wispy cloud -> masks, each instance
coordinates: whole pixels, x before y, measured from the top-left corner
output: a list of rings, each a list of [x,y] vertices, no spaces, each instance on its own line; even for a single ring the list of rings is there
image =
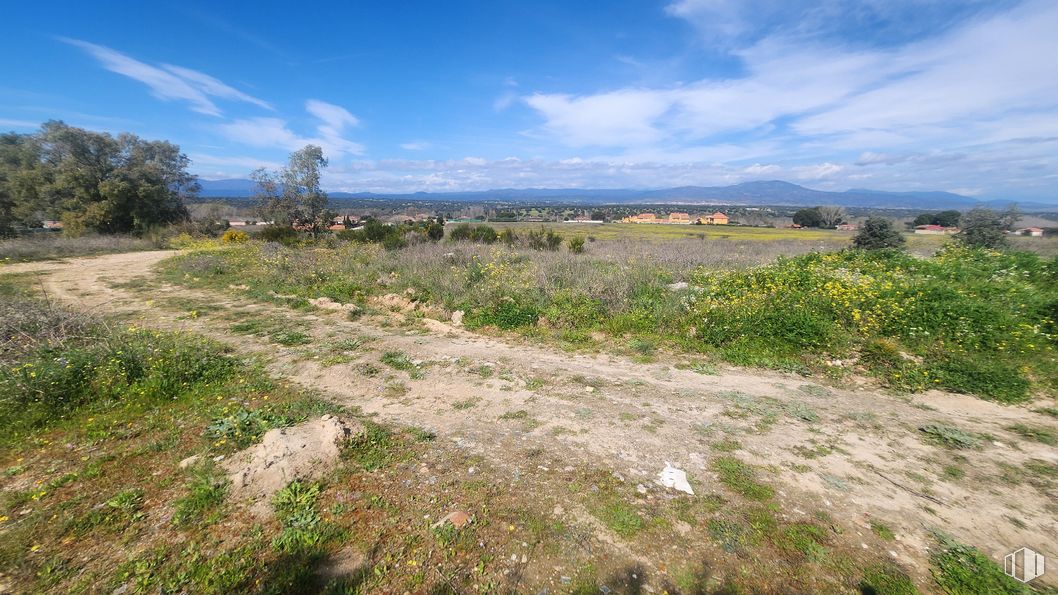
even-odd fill
[[[423,141],[413,141],[411,142],[403,143],[399,145],[402,149],[410,151],[420,151],[428,149],[431,146],[430,143]]]
[[[164,101],[186,101],[193,111],[212,116],[219,116],[223,113],[211,98],[215,98],[250,103],[266,109],[273,109],[268,103],[237,90],[210,76],[194,70],[166,64],[154,66],[138,60],[108,47],[76,39],[59,38],[64,42],[83,50],[94,58],[106,69],[141,82],[149,88],[152,95]]]
[[[291,151],[297,150],[308,144],[321,145],[327,156],[333,158],[348,155],[360,155],[365,151],[362,144],[344,138],[345,129],[359,124],[359,119],[342,107],[317,100],[307,100],[306,111],[318,120],[315,136],[302,136],[291,130],[286,120],[275,117],[265,117],[238,119],[218,126],[217,131],[227,139],[250,146],[265,148],[279,148]]]

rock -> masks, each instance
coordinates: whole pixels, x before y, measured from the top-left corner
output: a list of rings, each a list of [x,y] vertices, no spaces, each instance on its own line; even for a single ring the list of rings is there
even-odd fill
[[[186,469],[197,464],[201,459],[201,455],[196,454],[186,458],[180,461],[178,465],[180,469]]]
[[[272,495],[295,479],[316,479],[323,476],[340,456],[342,444],[365,431],[363,426],[355,420],[346,420],[328,415],[296,426],[269,430],[259,443],[235,454],[222,464],[232,483],[232,495],[238,500],[250,500],[253,504],[253,512],[266,517],[271,513],[269,503]]]
[[[642,484],[637,484],[636,489],[639,494],[646,494],[647,492],[647,487]]]
[[[594,393],[596,389],[595,387],[591,386],[586,386],[585,388],[585,392],[590,393]]]
[[[686,289],[690,286],[687,282],[676,282],[667,285],[667,288],[671,291],[678,291]]]
[[[660,472],[658,481],[662,486],[674,489],[694,496],[693,490],[689,484],[685,472],[675,467],[667,461],[665,468]]]
[[[469,514],[461,510],[457,510],[449,513],[440,520],[430,526],[435,529],[440,527],[449,522],[454,528],[459,529],[471,522],[471,518]]]

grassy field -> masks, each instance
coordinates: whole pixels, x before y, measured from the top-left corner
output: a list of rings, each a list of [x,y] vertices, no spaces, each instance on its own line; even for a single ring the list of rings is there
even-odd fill
[[[857,372],[872,374],[896,390],[920,391],[932,386],[1011,402],[1027,399],[1036,390],[1048,395],[1058,390],[1055,357],[1056,263],[1030,253],[967,250],[948,245],[935,256],[914,256],[898,252],[831,251],[817,240],[789,239],[802,231],[730,228],[727,232],[771,235],[769,240],[666,238],[678,226],[607,225],[590,228],[594,233],[612,229],[618,234],[660,234],[653,242],[624,237],[587,242],[583,254],[568,250],[533,250],[520,243],[419,242],[397,250],[385,250],[376,245],[327,241],[297,248],[257,242],[227,246],[208,244],[168,263],[164,273],[171,282],[222,289],[237,282],[262,299],[279,294],[305,300],[321,297],[365,306],[370,297],[393,293],[438,308],[440,313],[462,311],[470,328],[497,329],[557,341],[573,349],[616,351],[643,358],[656,357],[657,350],[699,354],[739,364],[843,377]],[[523,238],[537,227],[511,227]],[[837,232],[806,232],[843,240]],[[934,243],[948,238],[927,236]]]
[[[777,421],[765,402],[736,393],[720,424],[722,436],[704,432],[702,448],[712,451],[708,470],[692,477],[697,495],[643,493],[633,480],[583,461],[550,456],[538,448],[500,452],[501,467],[421,428],[380,426],[370,418],[267,375],[260,362],[198,335],[140,329],[118,319],[104,320],[39,300],[28,276],[0,278],[0,302],[5,342],[0,353],[0,421],[7,431],[0,441],[0,591],[43,593],[374,593],[538,592],[542,584],[555,593],[644,592],[646,586],[667,593],[745,592],[918,594],[910,573],[955,594],[1032,593],[1011,579],[982,552],[937,532],[930,542],[929,571],[904,567],[888,554],[901,532],[873,516],[868,530],[835,518],[830,503],[790,502],[773,465],[761,463],[741,441],[753,437],[724,431],[739,419],[763,415],[753,436]],[[326,413],[362,420],[366,431],[342,445],[342,457],[321,481],[291,481],[270,500],[271,517],[251,515],[234,496],[219,461],[259,441],[268,429],[296,425]],[[271,314],[224,313],[221,299],[204,302],[167,292],[170,308],[221,321],[230,314],[234,334],[260,334],[281,347],[303,348],[314,342],[300,311],[279,309]],[[428,384],[440,377],[439,362],[419,362],[400,350],[380,349],[368,355],[378,364],[370,374],[391,374]],[[523,370],[468,369],[478,382],[513,382]],[[534,421],[526,411],[513,409],[484,424],[530,427]],[[473,520],[461,529],[433,523],[451,510],[464,510]],[[819,415],[803,407],[788,414],[818,423]],[[340,351],[372,348],[345,336]],[[965,435],[941,427],[937,439],[956,440]],[[297,308],[312,307],[294,299],[262,294]],[[379,259],[374,247],[360,247],[364,260]],[[228,248],[191,255],[234,256]],[[183,470],[178,463],[193,454],[200,460]],[[475,406],[456,401],[451,407],[467,412]],[[592,389],[610,385],[582,377]],[[324,247],[295,249],[320,256]],[[533,378],[534,391],[546,382]]]

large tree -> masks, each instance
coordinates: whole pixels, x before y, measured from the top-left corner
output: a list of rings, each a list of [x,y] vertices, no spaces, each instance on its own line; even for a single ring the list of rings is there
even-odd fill
[[[4,135],[0,141],[0,213],[4,212],[3,204],[10,204],[10,217],[30,225],[44,219],[62,219],[67,233],[75,235],[89,231],[104,233],[141,233],[153,227],[187,220],[188,214],[184,201],[198,191],[197,180],[186,171],[190,161],[176,145],[163,141],[147,141],[131,134],[112,135],[72,127],[58,121],[48,121],[36,135]]]
[[[1005,211],[999,212],[985,208],[974,208],[962,216],[960,223],[960,232],[954,237],[965,245],[973,247],[996,248],[1005,248],[1008,244],[1005,232],[1011,229],[1020,217],[1016,206],[1012,205]]]
[[[821,206],[817,207],[820,217],[821,227],[829,228],[833,228],[844,222],[846,215],[845,209],[839,206]]]
[[[793,223],[805,227],[821,227],[823,222],[819,207],[813,207],[811,208],[806,208],[796,211],[793,216]]]
[[[258,184],[255,199],[262,216],[278,225],[292,226],[311,231],[314,235],[327,226],[331,217],[328,207],[328,196],[320,187],[321,169],[329,165],[320,146],[307,145],[299,150],[291,153],[287,166],[275,171],[260,169],[254,172],[251,177]]]

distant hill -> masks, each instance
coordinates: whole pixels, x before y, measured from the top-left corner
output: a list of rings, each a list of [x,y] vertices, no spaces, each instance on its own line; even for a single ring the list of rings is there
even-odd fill
[[[827,205],[869,208],[901,208],[925,210],[964,209],[979,206],[1001,209],[1013,201],[1001,200],[982,201],[954,193],[935,191],[892,192],[863,189],[853,189],[841,192],[816,190],[778,180],[747,182],[730,186],[714,187],[689,186],[652,190],[606,189],[496,189],[483,191],[397,194],[329,192],[329,196],[335,199],[479,201],[528,201],[636,204],[678,203],[699,204],[802,206]],[[253,194],[254,184],[251,180],[228,179],[224,180],[202,180],[202,197],[229,198],[246,198]],[[1027,212],[1050,211],[1058,209],[1058,204],[1018,202],[1019,209]]]

